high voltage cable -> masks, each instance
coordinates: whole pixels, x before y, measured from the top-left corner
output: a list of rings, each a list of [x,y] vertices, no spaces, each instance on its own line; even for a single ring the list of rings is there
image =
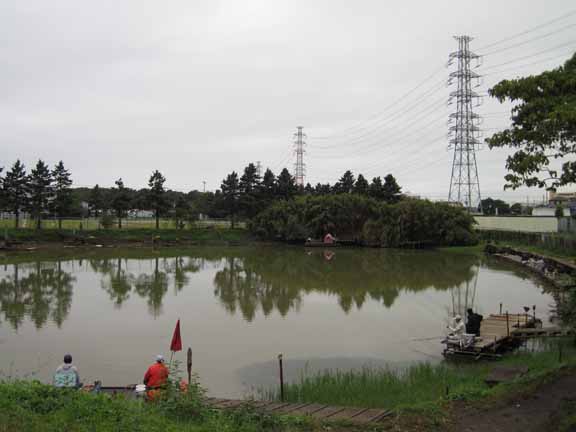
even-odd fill
[[[359,140],[358,139],[340,143],[339,146],[324,147],[320,148],[320,152],[327,151],[325,150],[332,151],[338,150],[338,148],[348,148],[353,145],[362,142],[368,143],[368,145],[358,148],[354,148],[356,154],[359,150],[363,151],[374,147],[381,144],[381,141],[389,139],[403,132],[399,130],[391,131],[385,136],[376,136],[369,139]],[[417,113],[417,117],[411,122],[407,124],[402,124],[403,129],[417,123],[431,114],[437,112],[437,108],[444,105],[444,100],[438,100],[436,101]],[[311,150],[315,150],[317,148],[311,145]]]
[[[569,55],[573,52],[572,51],[571,49],[570,52],[569,52],[554,56],[541,60],[507,68],[490,72],[482,75],[483,76],[489,76],[512,70],[519,69],[530,66],[547,62],[562,57],[566,57],[564,56]]]
[[[425,84],[440,72],[444,70],[444,65],[442,67],[436,70],[428,76],[422,81],[417,85],[385,107],[385,108],[374,115],[367,120],[363,122],[357,122],[357,124],[365,123],[377,118],[403,100]],[[354,125],[337,132],[340,134],[345,134],[346,131],[358,128],[359,127]],[[331,133],[333,134],[322,136],[318,136],[314,138],[318,139],[326,139],[336,134],[337,133]]]
[[[345,157],[352,158],[365,157],[365,155],[377,151],[386,151],[388,156],[392,154],[396,154],[412,146],[404,143],[413,143],[417,140],[428,135],[432,131],[428,130],[424,133],[420,133],[439,120],[446,117],[446,113],[441,113],[443,114],[432,119],[432,121],[417,129],[415,127],[412,131],[405,135],[397,135],[403,132],[399,131],[391,136],[387,137],[385,142],[378,142],[373,144],[369,147],[363,148],[361,152],[355,151],[353,155],[343,156],[338,157],[338,159]],[[334,159],[334,157],[327,156],[329,158]],[[443,135],[447,134],[444,130]],[[322,157],[326,157],[323,153]],[[420,134],[413,136],[416,133]]]
[[[574,46],[576,49],[576,41],[571,41],[562,44],[530,55],[528,55],[521,57],[505,62],[491,66],[483,70],[488,70],[501,66],[517,62],[526,59],[530,58],[561,48],[568,46]]]
[[[505,38],[483,46],[476,49],[481,52],[481,51],[486,49],[514,39],[542,28],[571,16],[576,15],[576,11],[575,9],[552,20],[518,33]]]
[[[567,29],[576,27],[576,23],[561,28],[552,32],[547,33],[531,39],[524,41],[505,47],[497,49],[496,50],[479,54],[485,57],[488,56],[521,46],[550,36],[561,32]]]
[[[349,145],[355,142],[361,142],[363,138],[376,134],[383,128],[389,126],[392,121],[400,117],[401,115],[411,111],[419,107],[419,104],[413,104],[396,112],[389,117],[382,120],[379,125],[376,126],[372,129],[360,135],[349,138],[343,137],[333,138],[336,142],[344,139],[348,140],[345,142],[341,142],[333,144],[321,145],[310,144],[312,147],[328,149],[344,145]],[[428,93],[422,100],[424,100],[440,90],[445,85],[442,83],[438,83],[442,85],[433,87],[431,90],[435,90]],[[316,137],[310,137],[310,142],[314,139],[319,139]]]

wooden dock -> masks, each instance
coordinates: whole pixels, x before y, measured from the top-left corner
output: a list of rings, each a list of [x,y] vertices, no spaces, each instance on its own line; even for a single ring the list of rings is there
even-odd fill
[[[476,358],[500,358],[500,353],[503,349],[517,346],[522,338],[537,336],[545,336],[558,335],[562,332],[557,329],[548,329],[536,328],[537,321],[531,314],[525,313],[523,314],[492,314],[482,320],[480,330],[480,336],[478,336],[472,345],[462,348],[447,347],[444,352],[444,356],[472,356]]]
[[[208,398],[204,401],[211,407],[217,409],[237,409],[246,408],[253,409],[260,412],[277,415],[308,416],[318,420],[329,421],[337,420],[360,424],[377,423],[389,416],[394,412],[385,409],[335,406],[313,403],[288,403],[265,401],[232,399]],[[99,390],[104,394],[115,395],[121,394],[127,398],[132,399],[136,397],[134,391],[135,385],[130,385],[126,386],[111,386],[103,387]]]
[[[318,420],[329,421],[346,421],[359,424],[377,423],[394,413],[390,410],[375,408],[344,407],[340,406],[331,406],[314,403],[289,403],[262,401],[239,400],[212,398],[208,398],[207,403],[212,407],[218,409],[238,409],[244,407],[248,407],[264,413],[277,415],[308,416]]]

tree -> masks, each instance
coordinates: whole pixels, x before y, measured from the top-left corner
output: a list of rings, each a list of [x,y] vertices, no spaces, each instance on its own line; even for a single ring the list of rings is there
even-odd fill
[[[106,201],[104,193],[97,183],[90,191],[88,202],[89,210],[93,213],[95,217],[99,217],[99,212],[105,210],[107,206],[106,205]]]
[[[225,178],[221,183],[222,201],[223,206],[226,212],[231,218],[231,227],[234,228],[235,226],[235,220],[238,209],[238,200],[240,192],[239,187],[239,182],[237,173],[234,171]]]
[[[313,195],[314,193],[314,189],[310,183],[307,183],[305,187],[304,188],[304,193],[307,195]]]
[[[354,191],[355,179],[353,173],[349,170],[347,170],[340,179],[334,186],[334,193],[351,193]]]
[[[369,187],[369,196],[375,199],[382,200],[384,197],[384,191],[382,181],[380,177],[374,177]]]
[[[15,220],[15,228],[19,228],[19,221],[21,212],[26,209],[28,201],[28,193],[27,188],[28,178],[26,174],[25,167],[18,159],[9,171],[7,171],[3,181],[3,192],[6,210],[14,214]]]
[[[576,129],[574,125],[576,121],[576,53],[564,65],[553,70],[544,72],[538,75],[512,80],[503,80],[489,90],[489,94],[500,102],[509,101],[515,104],[512,110],[512,123],[509,128],[496,133],[486,140],[490,148],[508,147],[516,151],[506,159],[506,167],[509,172],[505,177],[506,183],[505,188],[515,189],[523,185],[530,187],[535,186],[553,189],[576,181],[576,161],[563,162],[560,174],[550,166],[550,161],[576,154]]]
[[[486,198],[481,201],[481,210],[484,215],[504,215],[510,213],[510,206],[505,202],[501,200],[497,199],[495,200],[491,198]]]
[[[41,230],[42,216],[48,211],[53,195],[53,189],[52,185],[53,181],[52,174],[48,166],[42,160],[38,160],[36,166],[32,169],[28,179],[28,183],[29,199],[28,204],[32,218],[36,220],[36,228]]]
[[[148,205],[154,212],[156,223],[156,228],[158,231],[160,216],[169,208],[168,203],[165,197],[166,190],[164,189],[165,177],[157,170],[155,170],[149,180],[148,184],[150,188],[148,192]]]
[[[354,187],[354,193],[356,193],[362,195],[368,195],[369,185],[368,181],[365,178],[362,174],[359,174],[355,184]]]
[[[328,195],[331,193],[332,189],[331,185],[328,183],[324,184],[318,183],[315,187],[315,194],[318,195]]]
[[[183,229],[186,225],[187,222],[192,222],[198,218],[198,213],[196,209],[188,200],[185,196],[179,196],[175,203],[173,214],[173,218],[175,225],[177,229]]]
[[[555,217],[558,219],[560,219],[564,217],[564,209],[561,203],[559,203],[556,205],[555,212]]]
[[[112,189],[112,194],[111,207],[114,211],[116,217],[118,221],[118,228],[121,229],[122,227],[122,219],[126,217],[127,212],[130,208],[130,195],[121,178],[115,181],[116,188]]]
[[[258,198],[261,179],[258,173],[256,166],[252,163],[251,163],[245,168],[244,173],[240,179],[239,184],[240,195],[239,206],[242,212],[246,217],[251,218],[260,210],[261,204]]]
[[[289,199],[293,197],[298,191],[294,178],[285,167],[281,172],[277,179],[276,184],[275,196],[281,199]]]
[[[400,200],[401,187],[398,185],[396,180],[393,175],[389,174],[384,178],[384,184],[382,189],[383,199],[388,203],[394,204]]]
[[[58,225],[59,229],[62,229],[62,217],[69,214],[72,206],[72,196],[70,188],[72,184],[71,175],[69,171],[64,166],[63,162],[61,160],[55,167],[52,172],[52,176],[54,181],[54,199],[52,202],[51,206],[58,219]]]
[[[522,214],[522,205],[519,203],[514,203],[510,208],[510,213],[515,215],[519,215]]]

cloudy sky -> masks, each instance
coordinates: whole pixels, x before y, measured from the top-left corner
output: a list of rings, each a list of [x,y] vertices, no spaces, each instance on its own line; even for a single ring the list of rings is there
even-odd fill
[[[61,158],[73,173],[76,186],[110,185],[121,176],[130,187],[143,187],[155,168],[166,174],[168,187],[181,190],[218,188],[224,175],[257,160],[276,171],[285,166],[293,170],[292,135],[300,124],[307,134],[307,182],[334,182],[347,168],[371,177],[393,173],[406,191],[438,199],[447,197],[452,157],[447,147],[447,118],[454,106],[445,105],[450,89],[443,86],[449,70],[445,68],[449,53],[458,47],[452,35],[473,35],[472,49],[485,56],[478,71],[486,75],[477,93],[482,94],[499,79],[534,73],[562,64],[576,49],[576,14],[573,0],[439,1],[305,0],[113,0],[3,0],[0,4],[0,125],[1,165],[9,165],[19,157],[30,167],[39,157],[53,164]],[[515,201],[542,197],[542,190],[502,192],[506,152],[483,149],[477,154],[482,193]],[[488,135],[507,123],[509,109],[485,98],[477,113],[487,115],[482,126]]]

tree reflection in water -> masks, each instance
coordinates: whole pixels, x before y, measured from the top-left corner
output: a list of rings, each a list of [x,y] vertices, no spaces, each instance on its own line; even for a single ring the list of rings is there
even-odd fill
[[[74,277],[69,273],[62,270],[61,261],[53,262],[44,262],[38,261],[33,263],[19,264],[12,265],[12,271],[0,279],[0,311],[7,322],[16,330],[22,325],[25,317],[29,318],[39,330],[50,320],[60,327],[68,316],[72,300]]]
[[[402,291],[415,292],[430,288],[441,290],[454,289],[473,280],[481,259],[476,256],[423,251],[413,252],[409,251],[341,249],[334,251],[319,249],[305,251],[301,248],[208,248],[192,250],[185,256],[137,255],[133,258],[111,256],[67,261],[70,265],[86,263],[91,271],[100,275],[100,286],[105,291],[116,308],[121,308],[134,294],[147,300],[149,311],[155,318],[162,313],[163,300],[172,286],[175,295],[190,285],[190,275],[206,269],[208,263],[215,269],[213,281],[214,293],[229,314],[239,313],[247,321],[253,321],[260,310],[265,317],[276,311],[285,317],[290,311],[298,311],[306,295],[316,293],[336,296],[341,309],[346,313],[361,308],[367,300],[378,301],[387,308],[391,307]],[[69,314],[75,279],[70,272],[63,271],[61,261],[51,262],[38,261],[33,263],[5,265],[4,275],[0,277],[0,316],[17,330],[27,316],[40,329],[49,319],[60,326]]]

